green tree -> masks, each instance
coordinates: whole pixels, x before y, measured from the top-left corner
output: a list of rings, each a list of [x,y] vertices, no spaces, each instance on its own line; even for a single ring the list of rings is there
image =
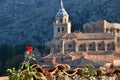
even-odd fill
[[[0,47],[0,76],[6,75],[6,69],[9,68],[13,67],[14,66],[16,68],[18,68],[20,63],[22,62],[24,57],[25,47],[27,44],[21,44],[13,46],[11,45],[5,44],[1,44]]]
[[[8,59],[12,59],[16,54],[16,52],[13,46],[5,44],[1,44],[0,47],[0,58],[2,62],[6,62]]]
[[[31,44],[27,43],[23,43],[21,44],[15,45],[14,47],[16,51],[17,54],[23,54],[24,56],[25,48],[26,46]]]
[[[43,53],[48,54],[50,53],[50,49],[44,45],[38,45],[37,48],[39,51],[39,52]]]
[[[0,70],[0,75],[5,75],[6,71],[5,68],[6,70],[6,61],[11,60],[15,55],[16,57],[16,53],[14,47],[10,45],[5,44],[1,44],[0,47],[0,55],[1,63],[0,67],[1,65]]]
[[[23,62],[24,58],[24,56],[22,55],[16,55],[16,56],[11,59],[12,60],[7,60],[6,63],[6,69],[14,67],[17,69],[18,69],[21,62]]]
[[[39,78],[36,73],[37,73],[37,70],[31,66],[30,65],[30,61],[32,60],[36,60],[34,54],[30,53],[32,52],[27,51],[26,54],[27,58],[23,61],[21,66],[20,66],[18,70],[17,70],[14,68],[6,70],[9,72],[9,80],[32,80],[30,79],[35,78],[35,80],[38,80],[36,79],[40,80],[41,79],[37,79]]]

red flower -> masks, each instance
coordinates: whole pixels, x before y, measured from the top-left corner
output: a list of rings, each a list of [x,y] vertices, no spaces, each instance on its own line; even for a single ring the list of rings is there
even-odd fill
[[[26,46],[26,51],[30,52],[34,49],[33,48],[32,46]]]

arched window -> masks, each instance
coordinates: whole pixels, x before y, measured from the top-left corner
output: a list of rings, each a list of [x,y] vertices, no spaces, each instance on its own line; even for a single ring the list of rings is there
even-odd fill
[[[98,48],[98,50],[105,50],[105,45],[104,41],[100,41],[102,42],[96,43],[96,45]]]
[[[61,19],[60,17],[60,23],[64,22],[63,21],[62,17]]]
[[[58,26],[58,32],[60,32],[60,28]]]
[[[89,50],[91,51],[95,51],[95,42],[93,42],[89,44]]]
[[[92,47],[92,44],[89,44],[89,47]]]
[[[106,32],[110,31],[108,30],[110,29],[106,29]]]
[[[79,51],[86,51],[86,44],[84,43],[79,46]]]
[[[103,45],[99,44],[97,45],[100,47]]]
[[[115,44],[116,43],[112,42],[108,44],[107,49],[110,50],[115,50]]]

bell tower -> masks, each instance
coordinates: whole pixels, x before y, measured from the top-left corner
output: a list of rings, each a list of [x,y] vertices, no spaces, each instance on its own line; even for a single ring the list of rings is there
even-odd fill
[[[71,33],[71,22],[69,20],[69,16],[65,9],[64,10],[63,1],[61,0],[61,7],[58,11],[55,17],[55,20],[53,24],[54,28],[54,38],[61,38],[64,34],[69,33]]]

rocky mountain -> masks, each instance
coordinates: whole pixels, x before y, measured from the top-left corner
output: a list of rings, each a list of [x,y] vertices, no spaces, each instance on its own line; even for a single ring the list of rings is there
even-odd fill
[[[33,44],[40,44],[40,43],[51,39],[52,37],[53,26],[52,24],[54,20],[56,12],[57,12],[60,6],[60,0],[0,0],[0,43],[15,44],[17,44],[25,42]],[[105,19],[110,22],[115,22],[119,23],[120,21],[120,0],[63,0],[64,4],[64,6],[70,17],[70,19],[72,23],[72,30],[75,31],[79,29],[83,30],[82,29],[82,25],[85,23],[101,20]]]

